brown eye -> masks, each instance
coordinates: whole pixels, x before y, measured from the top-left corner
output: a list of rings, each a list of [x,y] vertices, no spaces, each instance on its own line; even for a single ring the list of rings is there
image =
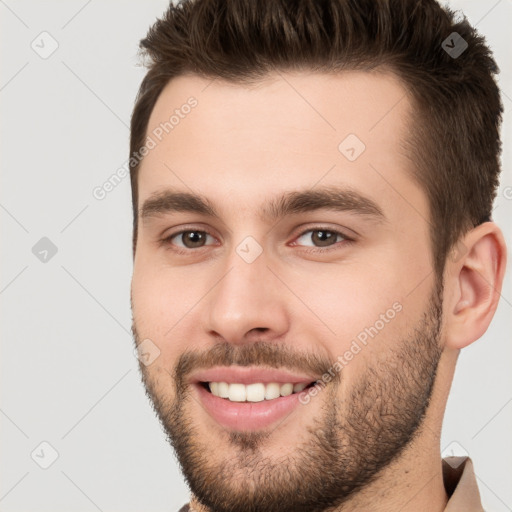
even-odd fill
[[[336,242],[337,235],[332,232],[328,231],[316,230],[312,232],[311,240],[316,243],[320,246],[327,246],[331,245]]]
[[[209,237],[212,238],[207,232],[196,230],[189,230],[187,231],[182,231],[178,233],[174,234],[166,239],[166,242],[177,246],[183,248],[188,249],[192,249],[204,247],[208,236]],[[174,238],[177,241],[172,242]]]
[[[313,243],[312,247],[328,247],[334,245],[337,241],[346,240],[347,238],[343,234],[339,232],[334,230],[320,229],[311,229],[304,232],[299,236],[297,240],[303,239],[305,242],[309,241]],[[305,243],[299,244],[301,245],[312,246]],[[337,239],[341,237],[341,240]]]

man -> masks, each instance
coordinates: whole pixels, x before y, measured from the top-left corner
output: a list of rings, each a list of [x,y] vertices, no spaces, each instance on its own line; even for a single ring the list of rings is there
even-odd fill
[[[187,510],[200,512],[427,511],[483,511],[470,458],[441,460],[440,447],[442,420],[458,354],[487,330],[497,306],[505,269],[506,249],[501,229],[490,218],[499,176],[501,103],[495,77],[498,69],[486,44],[465,19],[457,22],[452,12],[431,0],[196,0],[170,7],[141,43],[149,69],[137,97],[131,124],[131,177],[134,213],[133,328],[145,389],[171,441],[192,494]]]

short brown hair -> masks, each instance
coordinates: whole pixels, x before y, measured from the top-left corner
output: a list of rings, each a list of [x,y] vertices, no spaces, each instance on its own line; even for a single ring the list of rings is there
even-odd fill
[[[458,20],[454,12],[432,0],[185,0],[176,5],[171,4],[161,19],[157,20],[140,44],[141,54],[149,61],[147,73],[139,89],[131,121],[130,156],[144,145],[149,117],[164,86],[174,77],[190,72],[205,78],[219,78],[244,85],[256,82],[273,70],[308,70],[331,73],[346,70],[390,69],[400,78],[412,95],[415,118],[405,147],[414,164],[413,177],[426,193],[430,207],[430,230],[434,267],[438,278],[442,276],[447,256],[462,235],[480,223],[491,220],[492,206],[499,182],[501,145],[500,130],[503,108],[495,76],[500,71],[485,41],[462,15]],[[139,162],[134,160],[130,167],[134,218],[133,249],[135,255],[137,238],[138,176]],[[456,43],[468,46],[460,55],[448,52]]]

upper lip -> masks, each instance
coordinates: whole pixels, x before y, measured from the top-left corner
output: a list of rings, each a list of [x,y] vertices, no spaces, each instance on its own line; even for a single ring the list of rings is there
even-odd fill
[[[236,366],[222,367],[218,366],[213,368],[197,371],[191,375],[190,380],[193,383],[208,382],[217,382],[238,383],[245,384],[262,383],[266,384],[271,383],[309,383],[314,382],[317,378],[304,374],[292,372],[282,369],[277,369],[257,367],[246,367]]]

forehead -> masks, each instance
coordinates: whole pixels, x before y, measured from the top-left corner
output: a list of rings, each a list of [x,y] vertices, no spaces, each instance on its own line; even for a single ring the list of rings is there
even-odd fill
[[[167,187],[201,193],[220,203],[237,202],[237,208],[281,191],[331,185],[346,185],[354,190],[366,191],[368,196],[385,201],[396,201],[398,189],[420,203],[426,200],[409,175],[412,162],[403,154],[403,142],[410,129],[411,104],[408,91],[393,73],[386,72],[349,71],[335,74],[301,73],[275,73],[250,86],[190,75],[180,76],[169,82],[158,99],[149,120],[147,134],[153,141],[152,148],[142,161],[139,176],[139,203]]]

